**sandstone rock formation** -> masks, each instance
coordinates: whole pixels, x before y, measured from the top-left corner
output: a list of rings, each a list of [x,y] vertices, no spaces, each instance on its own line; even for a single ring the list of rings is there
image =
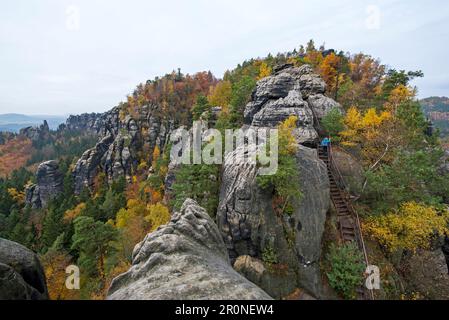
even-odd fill
[[[316,149],[305,146],[315,146],[318,139],[317,127],[314,125],[333,108],[340,108],[339,104],[324,95],[326,87],[324,81],[308,66],[296,68],[291,65],[284,65],[275,69],[273,75],[259,81],[250,101],[245,110],[245,122],[252,128],[273,128],[292,115],[296,115],[298,119],[296,135],[299,147],[296,157],[297,166],[302,181],[298,187],[303,192],[303,198],[295,204],[294,211],[291,216],[278,217],[273,209],[273,193],[269,190],[261,190],[256,181],[256,166],[240,159],[238,150],[226,157],[224,164],[219,208],[217,214],[217,222],[233,261],[241,256],[250,256],[254,258],[262,259],[266,251],[272,249],[277,255],[279,262],[278,266],[283,266],[283,278],[272,273],[271,280],[265,272],[261,282],[254,281],[273,296],[280,297],[293,293],[284,291],[289,286],[272,285],[287,282],[307,291],[316,297],[321,297],[321,276],[319,263],[321,255],[321,243],[327,212],[330,206],[329,193],[329,182],[325,165],[318,157]]]
[[[46,140],[49,136],[50,131],[49,126],[46,120],[44,120],[43,124],[39,126],[32,126],[24,128],[20,130],[19,134],[26,137],[34,142],[38,141],[42,141]]]
[[[135,119],[129,116],[121,117],[121,109],[117,107],[99,116],[86,116],[90,121],[89,127],[99,135],[99,141],[95,147],[86,151],[81,157],[77,163],[73,173],[75,184],[75,192],[79,193],[85,188],[91,188],[93,184],[93,180],[98,172],[104,172],[109,181],[123,176],[130,180],[133,171],[138,165],[137,160],[137,152],[142,150],[143,145],[147,145],[149,158],[157,145],[160,150],[163,150],[171,132],[174,128],[174,123],[168,119],[161,116],[157,105],[149,105],[141,107],[141,111]]]
[[[172,300],[209,299],[213,300],[228,299],[247,299],[266,300],[271,299],[269,295],[247,280],[233,269],[228,258],[228,254],[220,233],[217,227],[203,208],[199,207],[195,201],[187,199],[178,213],[174,213],[169,224],[146,236],[144,240],[135,247],[133,255],[133,265],[130,270],[114,279],[110,289],[108,299],[115,300],[135,299],[140,300],[166,299]]]
[[[45,275],[37,256],[32,252],[19,244],[0,238],[0,300],[44,300],[48,299],[48,294],[46,284]]]
[[[276,69],[273,75],[259,81],[255,90],[252,96],[252,100],[246,107],[244,114],[246,124],[258,127],[275,127],[281,122],[293,115],[298,116],[298,127],[296,135],[299,143],[313,144],[318,140],[318,134],[314,125],[333,108],[341,108],[339,104],[324,95],[326,88],[325,82],[316,74],[315,74],[310,66],[306,65],[296,68],[291,65],[285,65]]]
[[[256,177],[256,165],[246,164],[242,165],[242,161],[237,150],[226,157],[224,166],[220,196],[220,202],[217,214],[217,222],[233,261],[240,256],[248,255],[261,258],[264,251],[273,248],[282,264],[287,265],[289,269],[286,275],[290,282],[308,291],[316,296],[320,295],[321,282],[320,278],[319,263],[321,252],[321,242],[327,212],[330,206],[329,193],[329,182],[325,165],[318,157],[315,150],[300,145],[296,158],[301,178],[300,188],[303,194],[302,200],[296,203],[293,214],[288,217],[278,217],[273,209],[271,191],[261,190],[257,184]]]
[[[26,192],[26,203],[34,209],[39,208],[43,208],[47,206],[49,201],[58,195],[63,191],[63,180],[64,178],[62,174],[59,170],[59,166],[57,161],[52,160],[40,164],[37,170],[36,174],[36,178],[37,184],[34,184],[27,187]]]
[[[58,131],[78,131],[82,133],[93,134],[98,134],[102,132],[104,128],[105,123],[104,122],[104,114],[96,113],[87,113],[79,115],[70,115],[64,124],[62,124],[58,127]]]

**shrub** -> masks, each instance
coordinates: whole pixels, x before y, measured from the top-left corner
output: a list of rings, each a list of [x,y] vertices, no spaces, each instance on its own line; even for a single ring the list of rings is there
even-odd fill
[[[276,264],[279,262],[278,259],[277,255],[272,245],[267,245],[264,249],[262,253],[262,260],[265,264],[270,265]]]
[[[388,251],[393,252],[399,249],[403,249],[415,252],[419,249],[429,249],[432,238],[436,236],[449,235],[448,221],[449,223],[449,213],[448,209],[440,213],[432,206],[428,206],[414,202],[408,202],[403,204],[399,210],[380,216],[370,218],[364,225],[364,229],[370,234],[372,238],[380,242]]]
[[[278,136],[279,142],[279,148],[278,153],[279,157],[278,162],[278,169],[276,173],[271,175],[257,176],[257,182],[260,188],[266,189],[273,187],[275,192],[282,200],[281,208],[283,208],[285,213],[285,208],[291,208],[292,201],[301,199],[299,170],[297,165],[295,155],[297,151],[297,145],[292,131],[296,128],[297,117],[292,116],[278,126],[279,132]]]
[[[355,243],[351,243],[340,246],[331,243],[329,252],[326,257],[331,267],[331,271],[327,273],[327,276],[331,287],[341,294],[342,294],[345,299],[354,299],[356,295],[356,288],[362,285],[364,279],[363,274],[365,268],[362,254],[358,249]]]

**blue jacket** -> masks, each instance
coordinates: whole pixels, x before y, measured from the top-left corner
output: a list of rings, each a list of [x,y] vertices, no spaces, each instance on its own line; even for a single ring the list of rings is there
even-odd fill
[[[331,141],[329,138],[324,138],[321,143],[321,146],[326,146],[326,147],[330,145]]]

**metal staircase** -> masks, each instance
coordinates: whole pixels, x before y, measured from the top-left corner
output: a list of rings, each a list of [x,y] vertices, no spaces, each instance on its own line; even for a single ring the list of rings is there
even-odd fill
[[[332,160],[330,154],[331,146],[327,147],[319,146],[318,153],[319,157],[327,166],[327,170],[330,183],[330,189],[331,199],[335,207],[337,214],[337,220],[341,238],[345,242],[359,242],[357,234],[358,232],[354,218],[352,207],[350,206],[341,181],[337,181],[335,177],[334,177]]]
[[[358,215],[351,203],[349,195],[346,190],[346,185],[342,175],[333,161],[332,152],[332,144],[328,146],[318,146],[318,156],[327,165],[327,171],[330,183],[330,193],[331,199],[335,207],[337,215],[337,223],[341,240],[345,243],[355,242],[360,250],[363,252],[366,266],[369,265],[365,244],[361,232],[361,227]],[[357,292],[360,299],[369,299],[374,300],[374,295],[372,290],[368,290],[364,288],[360,288]]]

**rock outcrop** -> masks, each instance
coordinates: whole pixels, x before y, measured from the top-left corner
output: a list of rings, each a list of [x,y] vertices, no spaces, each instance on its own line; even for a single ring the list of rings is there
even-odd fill
[[[158,105],[149,105],[141,107],[138,117],[122,116],[121,108],[117,107],[99,116],[91,116],[90,125],[92,131],[96,131],[99,136],[99,141],[95,147],[86,151],[81,157],[77,163],[73,173],[75,184],[75,192],[79,193],[85,188],[92,188],[94,179],[98,172],[102,172],[106,174],[109,182],[119,177],[126,177],[130,182],[133,170],[138,167],[137,154],[145,146],[149,162],[150,163],[153,150],[156,146],[163,151],[170,134],[174,127],[174,123],[168,119],[161,117]]]
[[[271,190],[262,190],[258,185],[256,179],[257,166],[246,163],[243,166],[237,150],[225,158],[220,197],[220,202],[217,214],[217,222],[224,239],[232,260],[247,255],[261,259],[266,251],[272,249],[276,254],[280,264],[288,266],[288,270],[284,270],[286,278],[296,286],[307,290],[315,296],[320,296],[321,280],[319,265],[321,253],[321,241],[328,209],[330,205],[329,194],[329,182],[325,165],[318,157],[316,151],[300,145],[296,159],[302,182],[298,186],[303,195],[302,199],[295,204],[294,212],[289,216],[281,217],[277,216],[273,209]],[[283,292],[283,288],[279,288],[278,297],[287,293]],[[263,284],[257,283],[264,289]],[[270,293],[275,294],[272,288]]]
[[[101,133],[103,131],[105,123],[104,122],[104,114],[98,113],[86,113],[79,115],[71,115],[67,118],[66,122],[58,127],[58,131],[75,131],[79,132],[83,134],[92,134],[96,135]]]
[[[16,243],[0,238],[0,300],[44,300],[48,299],[48,295],[45,277],[42,267],[37,256],[32,252],[26,248]]]
[[[299,143],[314,144],[318,138],[318,134],[314,125],[325,116],[332,108],[342,109],[338,103],[324,95],[326,88],[325,82],[316,74],[315,74],[310,66],[306,65],[296,68],[291,65],[285,65],[277,68],[272,76],[260,80],[252,96],[252,100],[246,107],[244,114],[246,124],[258,127],[275,127],[281,122],[293,115],[298,117],[298,127],[296,134]]]
[[[217,227],[203,208],[199,207],[195,201],[187,199],[178,213],[174,213],[169,224],[146,236],[144,240],[135,247],[133,255],[133,265],[130,270],[114,279],[110,288],[108,299],[115,300],[126,300],[130,299],[145,300],[183,300],[200,299],[217,300],[226,299],[230,300],[241,299],[247,299],[264,300],[271,299],[269,295],[235,271],[230,264],[227,251]]]
[[[265,272],[260,281],[254,280],[261,287],[277,298],[293,293],[284,291],[288,286],[276,285],[282,283],[289,283],[298,288],[304,289],[316,297],[321,297],[322,293],[321,276],[319,263],[321,256],[321,243],[327,212],[330,206],[329,183],[325,164],[318,158],[316,149],[305,147],[315,145],[318,139],[317,122],[333,108],[340,108],[339,104],[324,95],[326,87],[324,81],[308,66],[296,68],[291,65],[286,65],[276,68],[273,75],[259,81],[250,101],[245,110],[245,123],[252,128],[273,128],[292,115],[299,117],[295,134],[299,146],[296,158],[297,167],[302,181],[298,186],[303,195],[302,200],[296,201],[292,215],[279,217],[273,210],[273,195],[271,190],[261,190],[256,181],[257,164],[251,164],[238,157],[242,154],[236,151],[227,156],[224,163],[220,200],[217,216],[218,225],[233,261],[242,256],[248,256],[261,260],[267,252],[274,252],[278,259],[277,267],[282,268],[282,278],[274,271],[269,279],[269,272]]]
[[[59,166],[57,161],[52,160],[40,164],[37,170],[36,175],[36,179],[37,183],[29,186],[26,189],[26,203],[34,209],[44,208],[48,205],[49,201],[59,195],[63,190],[63,182],[64,178],[62,174],[59,170]]]
[[[39,142],[45,141],[49,138],[50,132],[49,126],[46,120],[44,120],[43,124],[39,126],[32,126],[24,128],[20,130],[19,134],[26,137],[34,142],[40,141]]]

